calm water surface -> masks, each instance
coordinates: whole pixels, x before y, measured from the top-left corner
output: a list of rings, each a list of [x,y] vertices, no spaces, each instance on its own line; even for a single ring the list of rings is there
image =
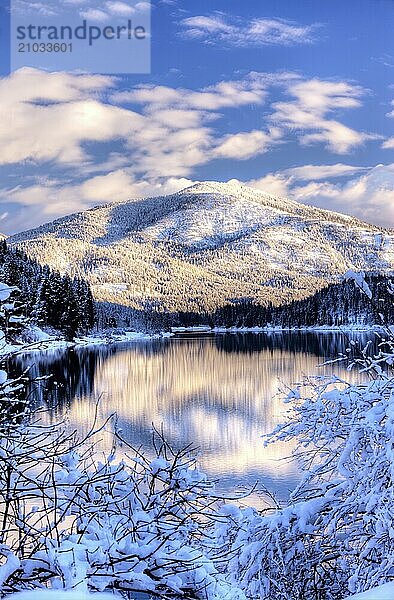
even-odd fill
[[[182,336],[173,338],[36,354],[18,358],[17,369],[31,366],[32,375],[52,374],[59,386],[46,394],[53,419],[66,415],[70,426],[84,432],[90,429],[99,397],[98,414],[100,421],[116,411],[124,437],[134,445],[142,446],[147,454],[151,452],[151,426],[162,427],[168,440],[177,448],[193,442],[201,451],[200,465],[212,478],[220,480],[218,488],[227,494],[252,486],[257,482],[275,493],[280,499],[284,499],[299,480],[299,468],[296,462],[287,458],[293,448],[288,444],[277,444],[264,447],[262,437],[282,421],[287,410],[277,389],[301,380],[304,375],[331,373],[334,367],[317,368],[319,364],[345,350],[349,343],[347,336],[336,333],[292,333],[226,335],[195,337]],[[337,364],[334,368],[339,375],[354,379],[357,375],[348,373],[344,367]],[[365,343],[368,339],[366,334],[352,334],[352,338]],[[102,441],[103,446],[110,446],[109,433]],[[255,493],[249,502],[259,502]]]

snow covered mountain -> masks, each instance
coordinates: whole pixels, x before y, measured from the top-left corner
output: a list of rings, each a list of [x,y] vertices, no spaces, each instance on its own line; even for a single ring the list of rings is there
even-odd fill
[[[212,310],[226,302],[248,297],[264,303],[271,301],[275,304],[310,295],[329,281],[335,281],[348,269],[385,272],[394,272],[394,232],[364,223],[352,217],[300,204],[285,198],[277,198],[233,180],[227,183],[201,182],[172,195],[110,204],[65,217],[24,233],[12,236],[7,242],[21,247],[30,255],[60,271],[84,277],[90,282],[95,298],[138,308],[154,307],[158,309],[203,311]]]

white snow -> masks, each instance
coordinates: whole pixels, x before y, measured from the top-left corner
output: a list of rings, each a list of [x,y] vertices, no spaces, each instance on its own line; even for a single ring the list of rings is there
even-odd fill
[[[11,287],[4,283],[0,283],[0,301],[2,301],[2,302],[6,300],[10,297],[11,293],[17,289],[16,287]]]
[[[348,270],[344,275],[344,280],[353,280],[358,288],[370,299],[372,299],[372,294],[371,290],[365,280],[365,273],[361,272],[357,273],[352,270]]]
[[[378,587],[373,588],[370,590],[347,598],[346,600],[394,600],[394,581]]]

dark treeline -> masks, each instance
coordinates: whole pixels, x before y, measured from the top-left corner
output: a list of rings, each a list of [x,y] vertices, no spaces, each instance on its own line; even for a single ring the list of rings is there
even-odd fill
[[[251,327],[272,325],[286,328],[291,327],[321,326],[369,325],[383,323],[394,323],[394,298],[389,289],[389,281],[387,277],[378,275],[370,275],[365,278],[372,292],[372,301],[356,287],[354,281],[346,281],[324,287],[308,298],[280,306],[274,306],[271,302],[265,306],[257,304],[250,299],[240,300],[224,306],[209,314],[199,314],[187,312],[173,315],[174,325],[184,326],[207,325],[211,327]]]
[[[33,323],[41,327],[52,328],[64,334],[67,339],[73,339],[74,335],[86,333],[95,325],[95,305],[89,285],[82,279],[58,273],[30,258],[23,251],[8,247],[5,240],[0,240],[0,281],[10,286],[16,286],[19,290],[17,301],[19,311]]]
[[[99,303],[97,311],[99,327],[123,327],[149,331],[167,331],[174,327],[186,327],[202,325],[213,327],[264,327],[269,325],[287,328],[297,327],[320,326],[372,325],[383,323],[394,323],[394,296],[390,294],[388,286],[390,282],[387,276],[367,275],[366,280],[371,288],[372,301],[357,288],[353,280],[328,285],[307,298],[279,306],[269,302],[265,305],[257,304],[251,297],[230,302],[212,312],[167,312],[157,307],[138,310],[107,302]]]

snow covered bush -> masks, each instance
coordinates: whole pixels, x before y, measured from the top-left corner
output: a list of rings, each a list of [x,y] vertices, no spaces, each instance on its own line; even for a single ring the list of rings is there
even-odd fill
[[[40,421],[39,413],[20,410],[17,420],[3,419],[0,437],[0,591],[4,594],[39,586],[62,589],[142,591],[166,598],[242,599],[244,594],[230,587],[217,568],[228,555],[216,552],[210,556],[210,533],[218,516],[218,506],[213,487],[199,471],[189,450],[173,451],[161,436],[156,435],[156,455],[153,460],[127,446],[124,460],[117,462],[112,454],[99,462],[91,443],[99,431],[92,430],[87,438],[80,440],[61,426],[46,426]],[[2,371],[3,382],[1,387],[8,390],[8,399],[12,404],[16,382],[10,382]]]
[[[63,589],[79,588],[97,591],[112,589],[120,591],[142,591],[169,598],[242,599],[244,594],[231,589],[217,568],[228,553],[209,558],[210,535],[217,512],[212,486],[198,470],[187,451],[174,452],[162,438],[157,439],[156,458],[151,460],[130,448],[130,456],[117,463],[111,455],[99,463],[86,439],[78,440],[60,428],[47,428],[37,420],[25,426],[16,426],[2,432],[0,444],[0,519],[2,526],[0,544],[0,586],[3,594],[41,585]]]
[[[226,544],[231,539],[232,548],[241,548],[229,562],[229,573],[233,573],[233,582],[242,587],[248,599],[305,600],[340,600],[353,593],[365,591],[394,579],[394,377],[392,371],[394,360],[394,337],[390,326],[380,333],[380,348],[376,356],[368,356],[367,349],[351,347],[350,362],[365,372],[364,383],[352,384],[336,377],[307,379],[288,394],[287,400],[291,407],[288,422],[278,427],[267,442],[297,439],[298,443],[297,453],[304,472],[303,479],[291,496],[289,504],[264,517],[251,510],[233,512],[232,521],[217,528],[217,544]],[[355,283],[368,295],[364,279],[357,278]]]

